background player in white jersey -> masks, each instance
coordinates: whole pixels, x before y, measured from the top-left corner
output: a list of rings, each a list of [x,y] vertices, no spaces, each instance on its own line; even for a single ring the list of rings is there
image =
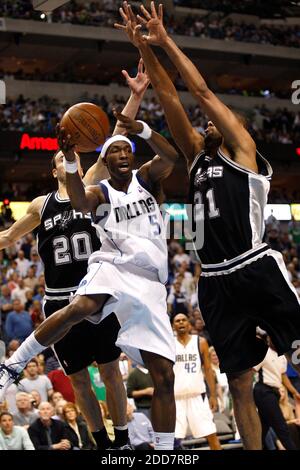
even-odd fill
[[[216,385],[214,376],[210,361],[208,346],[206,339],[199,336],[190,334],[191,326],[187,316],[183,312],[173,316],[172,323],[177,336],[175,341],[176,345],[176,360],[174,368],[175,381],[174,388],[176,407],[176,420],[175,437],[179,439],[185,439],[189,427],[194,438],[199,438],[206,437],[212,450],[222,450],[216,434],[216,428],[212,411],[217,411]],[[207,382],[210,394],[207,399],[205,380]]]
[[[46,288],[43,307],[46,317],[69,304],[69,296],[75,293],[82,278],[87,273],[87,263],[89,255],[100,247],[100,242],[95,230],[91,224],[91,218],[78,212],[75,215],[66,191],[66,174],[63,162],[63,152],[57,151],[52,160],[52,172],[58,183],[58,190],[45,196],[41,196],[32,201],[25,216],[14,224],[7,230],[0,233],[0,249],[6,248],[29,232],[38,227],[37,237],[39,253],[44,265]],[[120,349],[114,345],[120,328],[117,318],[113,315],[99,325],[94,325],[89,322],[74,326],[65,337],[54,346],[54,351],[65,374],[69,376],[74,389],[76,401],[87,422],[99,449],[105,449],[112,445],[102,421],[101,410],[91,386],[87,368],[92,362],[96,361],[107,390],[107,400],[114,425],[115,436],[114,447],[122,447],[127,445],[128,437],[126,414],[126,405],[127,401],[119,366]],[[124,71],[131,90],[131,95],[124,109],[126,115],[134,118],[150,81],[143,70],[143,64],[140,60],[137,77],[132,78]],[[83,179],[85,185],[94,184],[109,175],[100,157],[97,162],[87,172]],[[77,242],[76,248],[78,256],[73,255],[72,243],[76,238]],[[117,124],[115,132],[121,131]],[[82,171],[79,165],[81,176]]]
[[[136,18],[128,4],[124,2],[121,14],[125,24],[116,26],[124,30],[143,58],[150,80],[164,110],[172,136],[186,158],[188,168],[191,172],[190,200],[195,211],[201,204],[204,211],[204,244],[198,253],[202,262],[202,273],[199,283],[199,302],[205,322],[220,361],[221,370],[227,374],[238,427],[245,449],[261,449],[261,426],[254,402],[252,386],[253,378],[252,367],[263,359],[267,348],[256,337],[256,325],[268,331],[279,355],[285,353],[291,359],[293,344],[300,336],[300,309],[297,293],[289,282],[282,256],[262,243],[264,228],[263,212],[267,197],[272,171],[269,164],[256,153],[256,145],[246,128],[243,118],[228,108],[209,88],[196,67],[168,35],[163,25],[163,6],[159,6],[158,15],[155,6],[151,1],[151,14],[141,5],[143,16]],[[162,46],[200,106],[210,119],[204,137],[194,129],[185,112],[173,83],[149,46],[151,44]],[[149,30],[148,36],[142,36],[138,20]],[[300,372],[299,365],[293,364]]]
[[[70,143],[71,136],[65,136],[62,128],[60,135],[60,145],[66,157],[67,188],[73,207],[85,213],[92,212],[95,224],[99,227],[103,248],[91,256],[88,274],[82,281],[72,303],[49,317],[21,346],[2,368],[2,377],[0,381],[2,392],[11,381],[11,369],[21,369],[29,359],[47,346],[60,340],[72,326],[89,317],[93,321],[97,321],[99,315],[93,315],[102,311],[103,318],[114,311],[121,325],[117,343],[134,361],[145,364],[151,375],[155,387],[152,402],[152,422],[155,433],[155,446],[157,450],[172,449],[174,442],[175,412],[173,364],[175,360],[175,348],[174,339],[166,307],[166,290],[164,284],[167,279],[167,249],[162,218],[155,197],[161,194],[160,182],[171,173],[178,156],[174,148],[160,135],[152,131],[145,123],[134,121],[122,115],[117,115],[127,132],[139,135],[147,140],[153,149],[159,153],[137,171],[133,170],[134,160],[132,145],[129,139],[121,135],[113,137],[106,142],[101,153],[110,175],[110,179],[97,186],[84,187],[78,171],[74,150]]]

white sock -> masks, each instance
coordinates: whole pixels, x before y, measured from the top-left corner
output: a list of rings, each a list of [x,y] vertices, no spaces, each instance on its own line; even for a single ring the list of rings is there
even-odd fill
[[[29,361],[35,356],[42,352],[47,347],[40,344],[36,339],[33,332],[20,346],[6,362],[4,363],[8,366],[13,364],[13,369],[17,371],[17,372],[21,372]]]
[[[175,432],[171,433],[164,433],[154,432],[154,442],[155,446],[154,449],[157,450],[173,450],[174,448],[174,444]]]

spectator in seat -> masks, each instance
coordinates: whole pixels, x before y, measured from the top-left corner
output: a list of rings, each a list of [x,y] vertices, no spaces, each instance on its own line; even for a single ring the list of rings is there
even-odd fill
[[[36,450],[71,450],[71,445],[68,432],[65,423],[51,418],[53,412],[53,408],[51,404],[47,402],[42,402],[39,407],[39,418],[28,428],[28,432],[31,439]]]
[[[14,426],[13,418],[12,414],[6,411],[0,412],[0,450],[34,450],[34,446],[26,430],[18,426]]]
[[[91,450],[96,448],[95,444],[90,437],[86,423],[82,419],[78,419],[78,411],[74,403],[69,402],[64,405],[62,412],[63,412],[64,421],[66,422],[67,428],[69,435],[69,439],[71,443],[73,450]]]

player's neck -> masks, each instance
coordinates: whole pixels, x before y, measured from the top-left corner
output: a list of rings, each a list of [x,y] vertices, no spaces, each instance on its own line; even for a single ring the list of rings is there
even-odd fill
[[[128,178],[124,179],[118,179],[113,176],[110,177],[109,182],[110,184],[115,190],[120,191],[127,193],[129,187],[132,180],[132,176],[134,175],[130,174]]]
[[[177,337],[180,343],[183,343],[181,344],[186,345],[189,341],[191,336],[188,332],[187,334],[179,335]]]
[[[69,196],[67,192],[66,186],[65,186],[61,184],[59,184],[58,191],[58,192],[60,199],[69,199]]]

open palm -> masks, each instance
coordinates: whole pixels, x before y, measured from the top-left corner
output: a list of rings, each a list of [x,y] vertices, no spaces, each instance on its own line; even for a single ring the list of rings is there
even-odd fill
[[[158,45],[162,46],[167,41],[168,35],[165,28],[163,24],[163,6],[160,4],[159,6],[158,13],[157,13],[154,2],[151,2],[151,15],[144,6],[141,6],[141,10],[143,14],[143,16],[138,15],[137,18],[142,25],[146,27],[148,31],[148,35],[142,36],[149,44]]]
[[[136,76],[137,77],[130,77],[127,71],[122,69],[122,73],[126,79],[127,83],[131,90],[134,95],[138,96],[142,96],[146,90],[149,85],[150,81],[147,73],[144,69],[144,64],[142,59],[140,59],[138,67],[138,72]]]

